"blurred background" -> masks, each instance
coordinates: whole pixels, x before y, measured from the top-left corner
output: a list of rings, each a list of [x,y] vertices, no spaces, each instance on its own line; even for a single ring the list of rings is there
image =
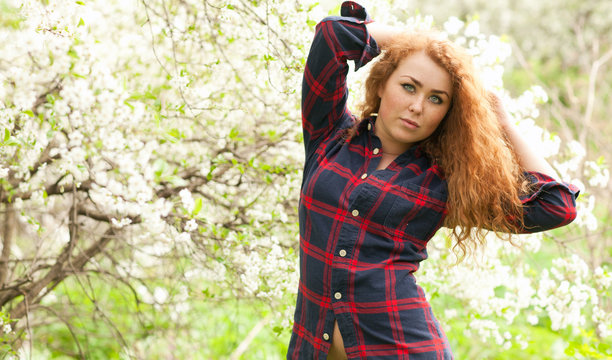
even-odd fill
[[[298,245],[297,206],[303,159],[299,105],[301,73],[317,21],[339,11],[340,2],[261,0],[108,0],[0,0],[0,359],[283,359],[289,342],[298,276],[297,261]],[[472,51],[493,86],[503,93],[511,116],[539,145],[563,179],[581,187],[578,218],[570,226],[543,234],[515,238],[521,249],[492,238],[486,249],[457,266],[444,231],[437,235],[428,246],[430,258],[416,274],[445,330],[458,359],[612,359],[611,261],[612,257],[612,191],[609,179],[612,127],[612,3],[608,0],[490,0],[385,2],[363,1],[375,20],[408,28],[433,26]],[[363,71],[351,77],[358,90]]]

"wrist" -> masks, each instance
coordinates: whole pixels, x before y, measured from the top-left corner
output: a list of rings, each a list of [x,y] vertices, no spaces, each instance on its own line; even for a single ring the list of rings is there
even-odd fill
[[[366,24],[367,29],[370,35],[376,42],[381,48],[384,48],[391,40],[395,35],[401,32],[401,29],[380,23],[376,22],[371,22]]]

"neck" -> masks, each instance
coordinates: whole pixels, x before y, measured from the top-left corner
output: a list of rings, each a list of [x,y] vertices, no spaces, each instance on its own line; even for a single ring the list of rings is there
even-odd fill
[[[382,147],[381,151],[383,155],[392,156],[396,157],[400,155],[406,151],[415,144],[402,144],[395,141],[389,139],[386,133],[378,131],[378,128],[374,127],[374,134],[378,136],[381,142]]]

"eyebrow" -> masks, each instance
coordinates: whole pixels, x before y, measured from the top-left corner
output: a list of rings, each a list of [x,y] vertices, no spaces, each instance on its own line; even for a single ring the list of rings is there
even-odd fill
[[[420,81],[413,77],[409,75],[402,75],[399,77],[407,77],[411,79],[418,87],[423,87],[422,83]],[[446,91],[442,90],[432,89],[433,94],[434,93],[443,94],[447,96],[450,100],[450,96]]]

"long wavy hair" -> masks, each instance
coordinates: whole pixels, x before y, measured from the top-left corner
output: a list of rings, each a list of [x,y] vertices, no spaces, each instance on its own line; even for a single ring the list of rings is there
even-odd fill
[[[451,236],[456,240],[453,248],[460,259],[485,243],[485,236],[489,230],[495,231],[500,238],[511,238],[500,233],[516,233],[522,226],[522,205],[518,196],[528,189],[523,174],[513,149],[501,128],[495,109],[497,98],[486,91],[477,74],[471,57],[465,50],[449,41],[440,39],[430,34],[418,33],[397,35],[372,66],[365,84],[365,99],[360,108],[362,120],[379,111],[381,100],[378,93],[402,60],[414,53],[422,51],[451,75],[453,92],[450,109],[434,133],[421,142],[421,147],[444,172],[448,185],[447,214],[444,225],[452,230]]]

